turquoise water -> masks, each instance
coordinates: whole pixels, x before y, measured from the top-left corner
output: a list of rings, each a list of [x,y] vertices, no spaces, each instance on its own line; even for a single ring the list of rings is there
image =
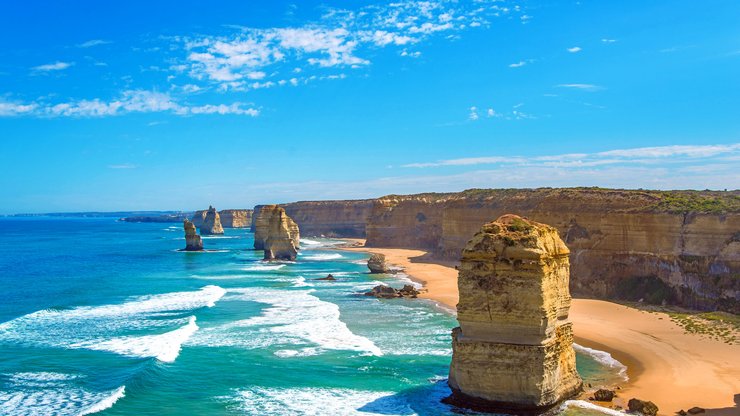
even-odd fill
[[[454,317],[425,300],[379,300],[359,295],[382,281],[397,287],[408,282],[401,277],[369,275],[365,265],[368,255],[331,250],[332,240],[305,239],[296,263],[261,263],[262,252],[252,251],[252,235],[245,230],[227,229],[225,236],[203,237],[208,253],[177,252],[185,243],[179,224],[135,224],[106,219],[46,218],[0,219],[0,290],[0,415],[145,415],[433,415],[460,414],[438,401],[449,394],[445,380],[451,356],[450,331],[456,324]],[[587,382],[607,383],[619,377],[606,359],[588,351],[578,354],[578,367]],[[338,281],[316,281],[331,272]]]

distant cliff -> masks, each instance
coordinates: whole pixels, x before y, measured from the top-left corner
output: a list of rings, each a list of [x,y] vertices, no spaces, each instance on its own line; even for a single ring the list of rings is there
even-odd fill
[[[226,209],[224,210],[218,211],[222,227],[227,228],[245,228],[249,227],[252,221],[252,209]],[[200,210],[195,212],[191,219],[194,225],[199,228],[201,227],[206,216],[207,210]]]
[[[571,293],[581,296],[677,304],[700,309],[721,309],[740,313],[740,192],[614,190],[593,188],[543,189],[470,190],[458,193],[405,195],[392,195],[373,200],[351,201],[303,202],[283,205],[300,226],[304,235],[362,236],[361,217],[368,215],[364,232],[369,247],[396,247],[425,249],[440,259],[457,260],[465,244],[483,224],[509,212],[555,226],[571,251]],[[337,226],[332,227],[335,218]]]

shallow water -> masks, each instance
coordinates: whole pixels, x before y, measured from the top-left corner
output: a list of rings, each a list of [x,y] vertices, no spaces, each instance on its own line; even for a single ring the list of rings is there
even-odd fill
[[[176,251],[184,245],[181,228],[168,224],[117,223],[114,219],[42,218],[0,219],[0,294],[0,414],[19,415],[139,414],[216,415],[433,415],[458,414],[438,401],[450,393],[445,382],[451,355],[450,331],[456,322],[452,316],[425,300],[377,300],[359,294],[382,281],[398,287],[408,282],[400,277],[369,275],[364,264],[367,255],[331,250],[332,241],[313,238],[306,241],[297,262],[261,263],[261,252],[251,251],[252,235],[245,230],[227,229],[225,236],[203,238],[208,252],[190,253]],[[592,351],[578,350],[578,368],[586,380],[598,385],[618,381],[620,368]],[[571,408],[567,414],[588,414],[594,411]],[[331,272],[337,281],[316,281]]]

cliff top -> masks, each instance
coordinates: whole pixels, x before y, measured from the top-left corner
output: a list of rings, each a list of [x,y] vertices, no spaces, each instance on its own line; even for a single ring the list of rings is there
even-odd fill
[[[495,221],[484,224],[481,229],[468,243],[462,253],[463,260],[477,260],[505,255],[508,260],[515,259],[524,259],[531,260],[549,257],[560,257],[569,255],[569,250],[560,238],[556,229],[548,225],[536,222],[520,216],[511,214],[504,214]]]
[[[548,202],[571,203],[576,204],[585,209],[592,205],[595,209],[618,212],[713,213],[740,213],[740,190],[722,191],[670,190],[672,191],[612,189],[592,187],[573,188],[500,189],[471,189],[454,193],[425,193],[410,195],[389,195],[378,199],[389,201],[421,200],[425,202],[443,202],[463,200],[486,201],[497,199],[511,201],[519,201],[524,204],[535,205]]]

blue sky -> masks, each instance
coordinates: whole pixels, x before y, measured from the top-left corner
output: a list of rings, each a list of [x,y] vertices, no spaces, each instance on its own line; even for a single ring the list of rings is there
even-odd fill
[[[3,167],[0,213],[99,210],[230,208],[293,200],[374,197],[392,193],[460,190],[475,187],[591,186],[670,189],[740,189],[740,4],[736,1],[445,1],[233,1],[211,2],[165,1],[81,1],[58,3],[32,1],[0,3],[0,162]]]

